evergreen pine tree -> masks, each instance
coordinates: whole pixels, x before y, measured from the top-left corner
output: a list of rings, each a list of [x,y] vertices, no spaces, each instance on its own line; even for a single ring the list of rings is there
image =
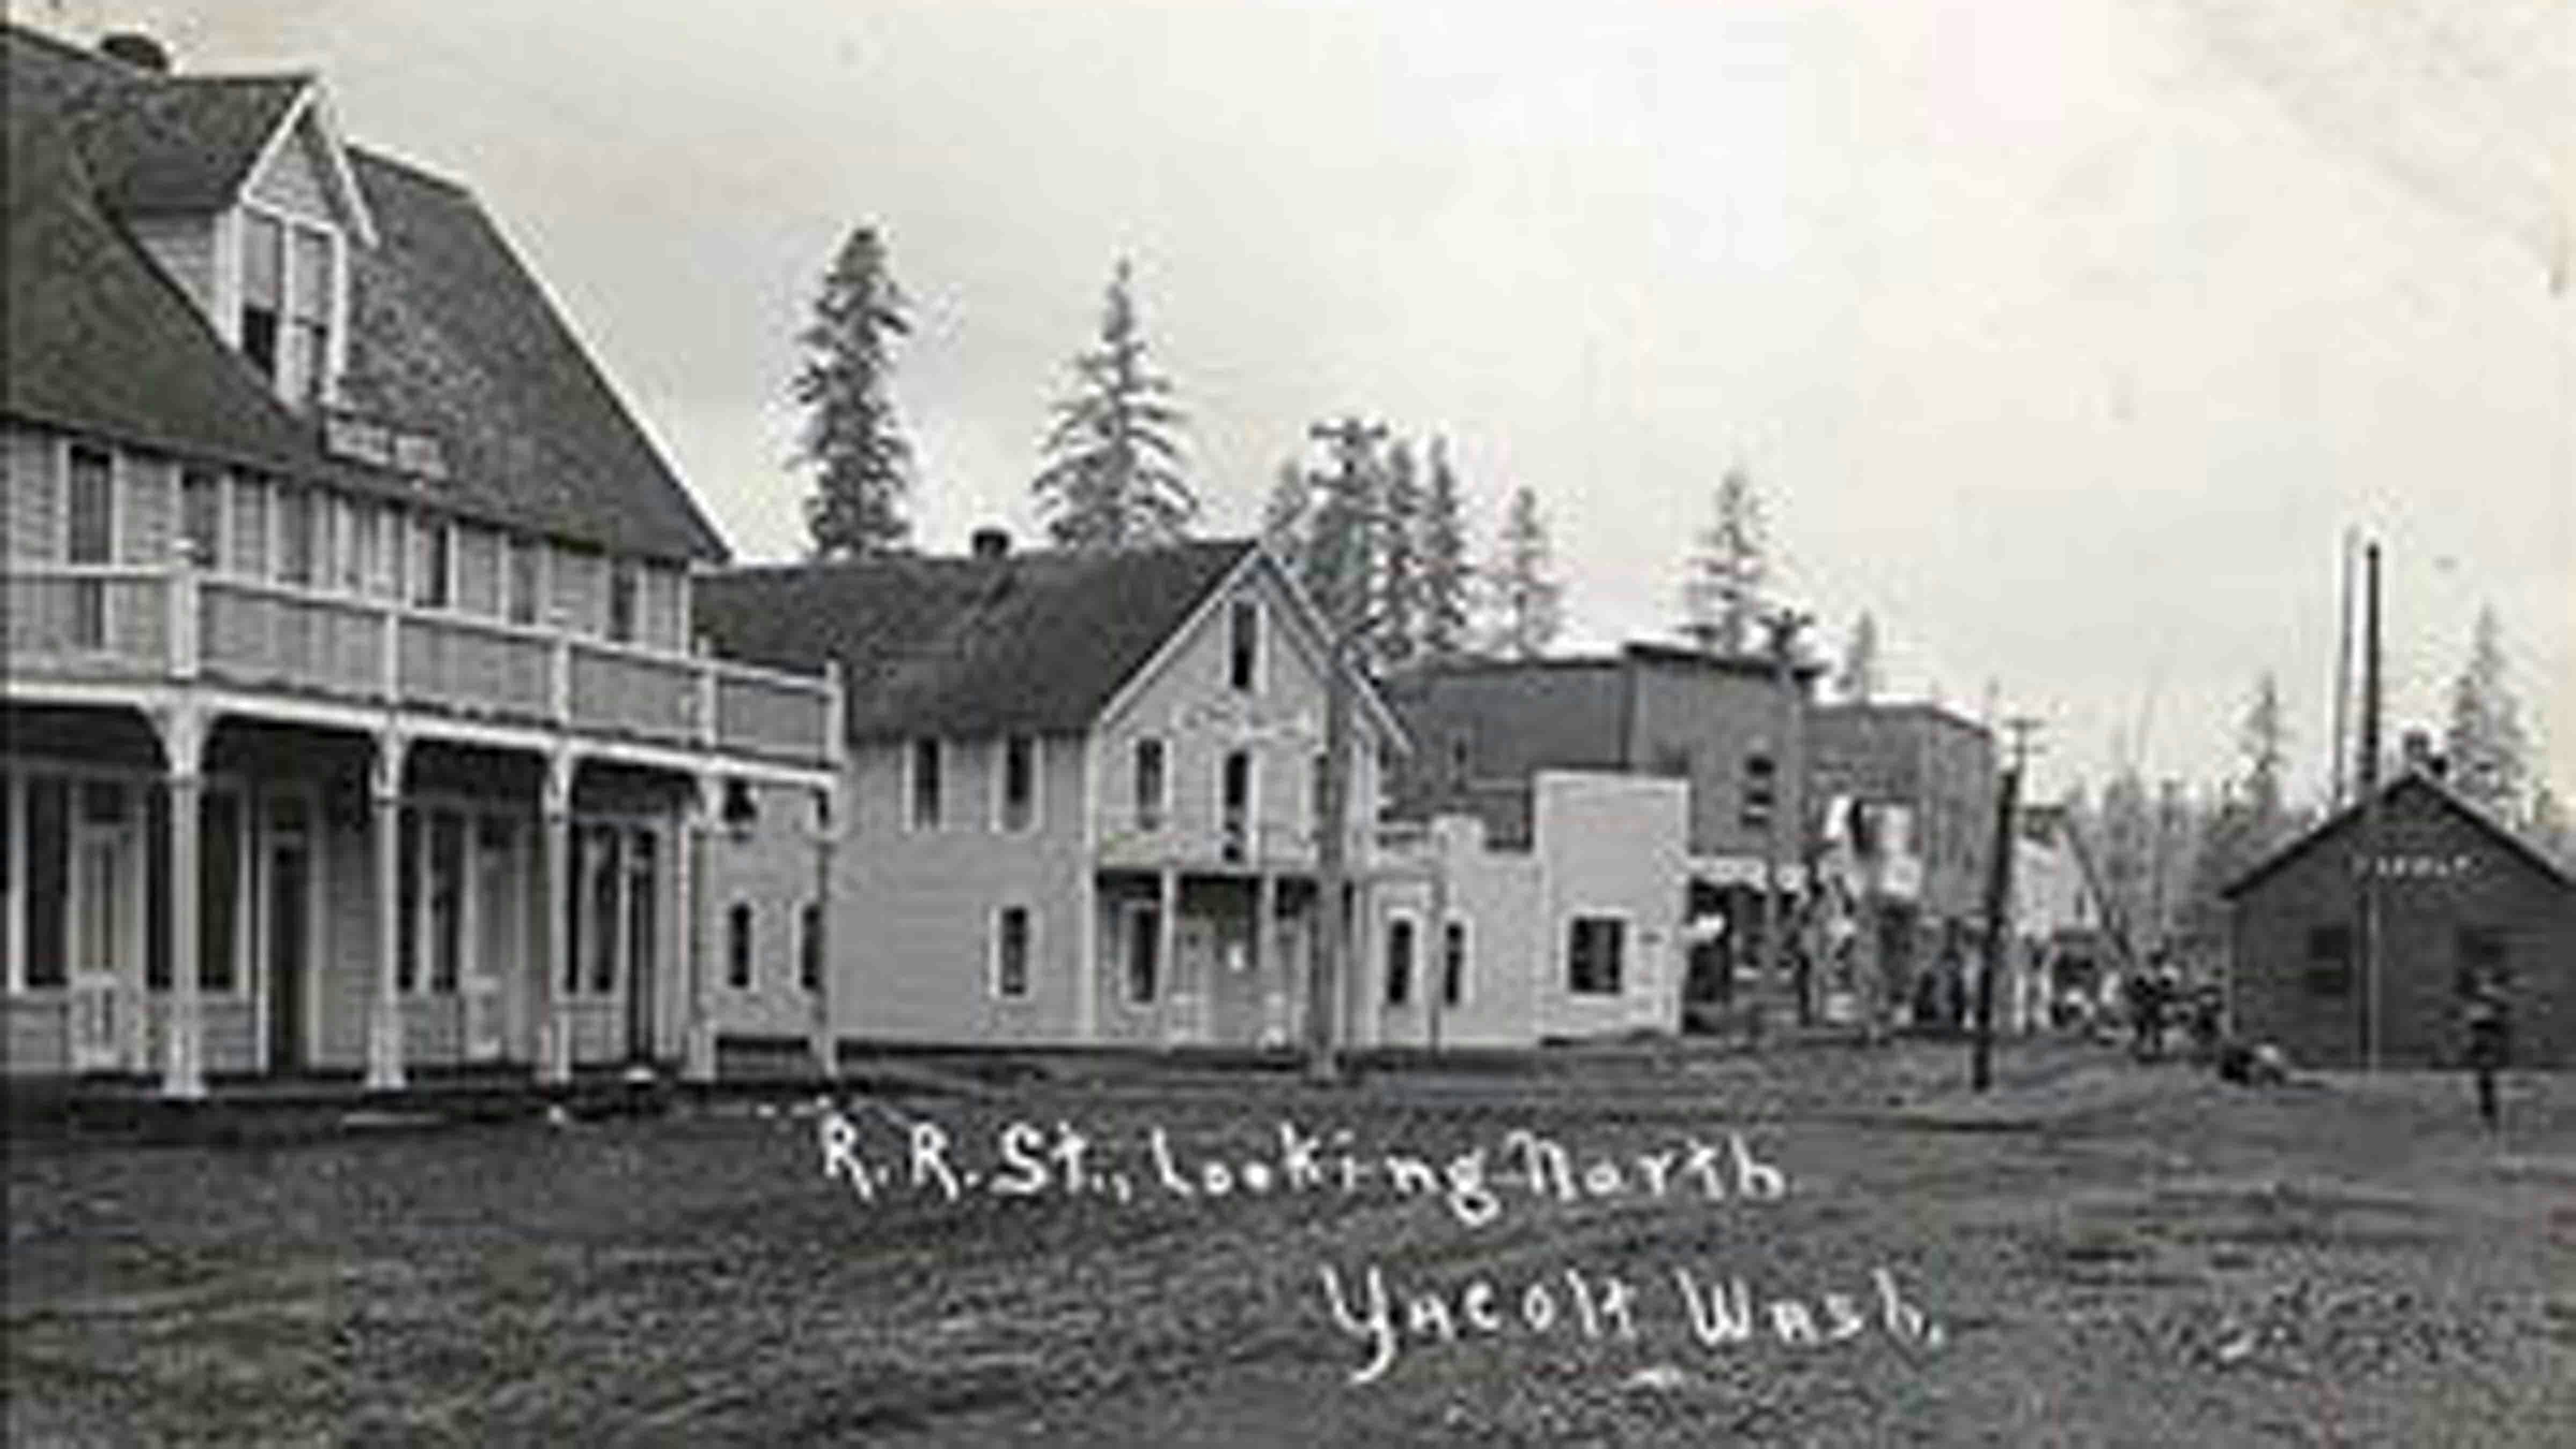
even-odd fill
[[[1734,655],[1754,647],[1754,626],[1760,611],[1762,587],[1767,578],[1766,539],[1760,502],[1748,473],[1739,465],[1725,472],[1716,495],[1716,522],[1699,536],[1696,551],[1688,562],[1684,590],[1685,619],[1682,631],[1702,648]]]
[[[1467,553],[1467,535],[1458,480],[1451,465],[1445,439],[1435,438],[1429,446],[1428,483],[1423,502],[1421,530],[1419,653],[1437,661],[1458,656],[1468,648],[1474,572]]]
[[[2239,750],[2245,766],[2242,792],[2251,841],[2255,849],[2269,848],[2283,825],[2287,732],[2276,676],[2268,669],[2260,676],[2240,731]]]
[[[1184,418],[1171,401],[1172,383],[1151,369],[1133,298],[1130,265],[1121,259],[1107,288],[1098,346],[1074,358],[1075,392],[1055,405],[1055,421],[1044,442],[1045,462],[1031,486],[1048,518],[1049,537],[1059,546],[1078,549],[1117,549],[1150,546],[1184,537],[1199,507],[1181,472],[1181,450],[1175,435]]]
[[[1310,501],[1314,484],[1299,461],[1293,458],[1281,461],[1265,509],[1261,538],[1286,570],[1303,582],[1306,578],[1309,535],[1312,523]]]
[[[2451,716],[2446,741],[2451,783],[2463,796],[2487,809],[2501,820],[2514,820],[2525,798],[2525,782],[2528,771],[2527,746],[2516,700],[2508,686],[2500,621],[2492,607],[2482,608],[2475,624],[2470,657],[2453,686]]]
[[[1533,489],[1524,486],[1514,493],[1501,530],[1492,580],[1497,652],[1517,660],[1541,657],[1556,636],[1561,622],[1561,586],[1553,576],[1549,535]]]
[[[1387,452],[1381,503],[1383,514],[1377,526],[1376,599],[1370,620],[1371,648],[1379,667],[1390,672],[1411,663],[1418,651],[1423,576],[1419,538],[1424,498],[1409,444],[1398,438]]]
[[[793,385],[793,397],[809,410],[800,439],[797,461],[817,470],[815,490],[804,503],[813,555],[823,558],[867,557],[903,547],[910,529],[904,511],[910,473],[910,448],[900,431],[889,394],[892,339],[908,333],[905,299],[889,273],[885,243],[874,227],[863,224],[852,230],[826,276],[811,319],[796,339],[807,357]]]

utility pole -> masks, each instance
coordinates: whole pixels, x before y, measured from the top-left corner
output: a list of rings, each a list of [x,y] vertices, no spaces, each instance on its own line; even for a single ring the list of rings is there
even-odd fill
[[[2381,643],[2380,547],[2375,541],[2367,545],[2364,557],[2362,694],[2359,726],[2360,752],[2354,771],[2362,805],[2362,825],[2358,855],[2355,944],[2360,982],[2357,996],[2359,1045],[2365,1069],[2376,1069],[2379,1055],[2378,984],[2379,929],[2376,875],[2380,843],[2379,766],[2382,692]]]
[[[1352,417],[1337,423],[1311,425],[1310,437],[1330,445],[1339,467],[1339,497],[1326,500],[1327,519],[1339,512],[1340,527],[1327,527],[1317,544],[1334,551],[1325,573],[1330,596],[1319,600],[1330,636],[1327,663],[1325,748],[1318,786],[1320,820],[1317,857],[1320,929],[1309,977],[1307,1036],[1309,1080],[1321,1083],[1339,1080],[1336,1044],[1339,986],[1346,974],[1351,931],[1348,854],[1350,761],[1354,704],[1351,675],[1357,667],[1355,643],[1372,553],[1368,539],[1373,520],[1362,503],[1361,479],[1387,429]]]
[[[1748,1017],[1749,1043],[1760,1046],[1769,997],[1780,981],[1780,956],[1787,928],[1782,875],[1792,814],[1790,789],[1798,705],[1793,667],[1797,635],[1813,621],[1812,615],[1783,607],[1764,616],[1774,675],[1778,748],[1773,760],[1773,801],[1766,838],[1765,900],[1759,979]],[[1798,805],[1803,806],[1803,787],[1796,792]]]
[[[1971,1068],[1972,1090],[1982,1092],[1990,1086],[1995,984],[2010,948],[2010,927],[2017,800],[2027,761],[2030,736],[2039,726],[2038,719],[2017,715],[2005,722],[2013,737],[2012,758],[1999,786],[1993,850],[1988,875],[1984,961],[1977,990]]]
[[[2339,562],[2338,627],[2338,648],[2335,671],[2330,754],[2330,784],[2329,813],[2341,809],[2347,798],[2347,769],[2351,748],[2351,712],[2353,637],[2354,552],[2357,539],[2356,531],[2348,525],[2342,535]]]

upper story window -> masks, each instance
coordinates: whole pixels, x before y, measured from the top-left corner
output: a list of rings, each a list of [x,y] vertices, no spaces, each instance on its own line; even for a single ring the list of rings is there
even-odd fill
[[[1035,740],[1025,736],[1009,736],[1002,741],[999,753],[999,823],[1002,830],[1015,833],[1030,830],[1036,822],[1037,800],[1037,752]]]
[[[1394,916],[1388,920],[1384,942],[1384,988],[1385,1004],[1390,1007],[1401,1007],[1410,1003],[1416,946],[1416,922],[1411,916]]]
[[[338,283],[336,237],[329,228],[249,207],[243,213],[239,334],[242,353],[284,399],[298,405],[318,403],[328,395]]]
[[[423,514],[414,519],[412,559],[412,602],[424,608],[446,608],[451,604],[452,530],[449,521]]]
[[[619,558],[610,565],[608,601],[608,636],[615,642],[633,642],[637,634],[639,579],[638,565],[632,560]]]
[[[942,811],[942,743],[933,737],[913,740],[910,755],[910,823],[914,830],[930,830],[940,827]]]
[[[1246,855],[1252,824],[1253,763],[1249,751],[1233,750],[1224,755],[1221,771],[1220,797],[1221,852],[1228,861],[1240,861]]]
[[[533,624],[537,619],[539,584],[539,544],[532,540],[512,538],[505,544],[505,612],[509,622],[525,625]]]
[[[276,574],[280,582],[309,587],[315,580],[317,517],[316,499],[309,489],[283,485],[278,491],[276,512],[279,534]]]
[[[1135,742],[1133,764],[1134,806],[1137,829],[1152,832],[1161,828],[1168,804],[1165,744],[1160,738],[1145,738]]]
[[[201,568],[219,567],[221,560],[221,478],[219,474],[193,469],[184,472],[182,480],[182,535],[188,546],[192,563]]]
[[[66,534],[66,561],[77,564],[104,564],[112,561],[114,545],[114,467],[112,455],[103,450],[76,446],[70,450]]]
[[[1258,690],[1260,658],[1261,612],[1257,602],[1247,599],[1232,602],[1229,612],[1229,678],[1232,689],[1248,692]]]

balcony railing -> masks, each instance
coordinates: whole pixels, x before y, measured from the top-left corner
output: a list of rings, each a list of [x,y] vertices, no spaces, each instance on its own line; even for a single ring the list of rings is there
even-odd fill
[[[11,561],[0,600],[0,647],[10,679],[139,684],[196,682],[751,755],[799,763],[826,762],[837,713],[832,680],[757,668],[705,655],[673,653],[492,619],[201,571],[188,565],[79,565]]]
[[[1098,862],[1114,868],[1149,868],[1167,864],[1201,867],[1313,869],[1319,857],[1317,832],[1306,824],[1263,820],[1246,828],[1240,823],[1202,818],[1193,823],[1166,813],[1155,828],[1145,828],[1131,808],[1105,808],[1096,813]],[[1349,828],[1347,858],[1355,868],[1382,857],[1376,825],[1354,819]]]

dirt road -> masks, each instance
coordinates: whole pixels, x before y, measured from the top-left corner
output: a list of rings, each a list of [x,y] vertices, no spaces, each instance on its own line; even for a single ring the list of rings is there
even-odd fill
[[[347,1135],[282,1148],[22,1148],[11,1163],[8,1327],[12,1442],[1455,1444],[2560,1444],[2576,1442],[2576,1083],[2517,1078],[2502,1142],[2472,1131],[2462,1084],[2446,1077],[2346,1080],[2258,1094],[2074,1046],[2016,1049],[1995,1095],[1966,1099],[1956,1049],[1908,1046],[1741,1055],[1622,1053],[1536,1071],[1409,1073],[1319,1093],[1279,1077],[1115,1071],[762,1115],[747,1108],[658,1120]]]

